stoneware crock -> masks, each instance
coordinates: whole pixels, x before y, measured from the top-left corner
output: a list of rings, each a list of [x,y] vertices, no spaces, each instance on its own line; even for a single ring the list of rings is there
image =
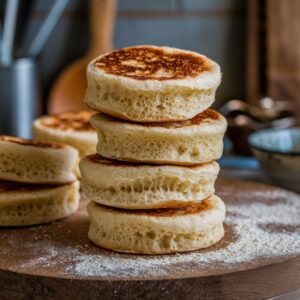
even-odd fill
[[[250,135],[249,139],[249,143],[254,154],[260,163],[262,169],[272,182],[275,184],[300,193],[300,128],[289,128],[287,129],[267,129],[258,131]]]

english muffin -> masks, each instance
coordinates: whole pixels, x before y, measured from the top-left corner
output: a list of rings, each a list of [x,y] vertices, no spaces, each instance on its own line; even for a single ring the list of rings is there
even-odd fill
[[[145,209],[167,207],[171,207],[189,204],[191,202],[199,202],[208,197],[214,194],[214,183],[219,171],[219,165],[215,162],[207,163],[196,166],[154,165],[126,163],[106,159],[97,154],[82,158],[80,165],[80,170],[82,175],[81,186],[83,192],[92,200],[101,204],[114,207],[129,209]]]
[[[53,115],[49,115],[43,116],[35,120],[32,127],[33,135],[33,139],[39,141],[45,141],[65,143],[75,148],[79,151],[79,159],[87,155],[92,154],[95,152],[97,141],[97,135],[93,127],[90,125],[89,120],[94,113],[90,111],[75,111],[73,112],[65,112]],[[78,159],[74,171],[78,178],[81,178],[80,172],[78,166],[79,161]]]
[[[33,136],[34,140],[55,142],[64,143],[74,147],[74,148],[78,149],[80,157],[86,156],[95,152],[97,141],[97,137],[96,133],[94,129],[89,122],[90,118],[94,113],[90,111],[75,111],[73,112],[65,112],[53,115],[46,115],[41,117],[37,119],[33,122]]]
[[[133,123],[125,122],[103,114],[96,114],[91,119],[91,124],[97,130],[98,138],[97,152],[104,157],[114,159],[126,161],[132,161],[159,164],[172,164],[185,165],[198,164],[212,161],[220,158],[223,150],[223,143],[222,139],[227,125],[225,118],[215,111],[208,109],[189,120],[179,122],[161,123]]]
[[[85,102],[93,109],[122,119],[140,122],[165,122],[189,119],[208,108],[213,102],[215,98],[215,92],[220,83],[221,77],[220,68],[218,64],[204,56],[197,53],[174,48],[144,45],[125,48],[99,56],[88,65],[87,72],[88,87]]]
[[[201,202],[175,208],[168,208],[152,210],[124,210],[103,206],[94,202],[90,202],[88,206],[88,211],[91,223],[88,235],[91,241],[97,245],[106,249],[123,252],[146,254],[160,254],[191,251],[208,247],[216,243],[223,237],[224,233],[223,223],[225,215],[225,206],[222,200],[215,195]]]
[[[39,185],[25,184],[2,181],[0,181],[0,226],[19,226],[43,224],[69,216],[77,210],[79,203],[79,185],[78,181],[69,184],[49,186],[50,185]]]
[[[2,136],[0,138],[0,179],[9,181],[40,184],[60,184],[69,183],[75,181],[77,178],[73,171],[78,157],[78,152],[75,148],[62,144],[50,142],[36,142],[10,136]]]

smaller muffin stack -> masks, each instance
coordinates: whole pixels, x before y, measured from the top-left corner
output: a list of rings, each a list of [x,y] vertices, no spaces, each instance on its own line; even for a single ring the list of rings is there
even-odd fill
[[[90,221],[89,237],[96,245],[116,251],[149,254],[160,254],[195,250],[207,247],[219,241],[224,235],[223,223],[225,215],[225,206],[222,200],[214,195],[214,183],[219,171],[219,167],[215,160],[221,157],[223,148],[223,136],[226,129],[226,120],[219,113],[207,108],[214,102],[215,92],[221,80],[220,68],[215,62],[197,53],[167,47],[137,46],[122,49],[99,57],[89,64],[87,72],[88,86],[86,102],[90,107],[100,112],[91,118],[91,124],[97,130],[98,138],[97,153],[83,158],[79,164],[82,177],[82,190],[92,201],[88,206]]]
[[[76,149],[62,144],[46,142],[36,142],[9,136],[0,136],[0,226],[20,226],[41,224],[60,219],[69,216],[77,210],[79,202],[79,184],[73,170],[78,157],[78,153]]]
[[[74,111],[70,112],[63,112],[58,114],[41,116],[34,121],[32,128],[34,141],[45,141],[63,143],[71,146],[75,148],[79,151],[79,159],[87,155],[94,153],[96,148],[97,140],[97,135],[93,127],[90,126],[89,120],[93,113],[90,111]],[[78,166],[79,160],[77,161],[74,172],[80,180],[80,174]]]

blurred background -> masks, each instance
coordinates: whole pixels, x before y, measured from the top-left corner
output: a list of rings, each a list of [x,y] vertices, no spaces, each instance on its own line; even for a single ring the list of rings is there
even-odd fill
[[[117,5],[117,11],[115,21],[114,31],[111,37],[114,48],[119,48],[139,44],[167,45],[197,51],[206,55],[217,61],[221,65],[223,73],[223,80],[218,92],[218,103],[234,98],[244,99],[246,95],[246,13],[246,1],[232,0],[159,0],[144,1],[138,0],[118,0]],[[89,1],[75,0],[69,0],[58,21],[41,52],[39,57],[44,104],[55,80],[64,67],[85,54],[89,47],[90,30],[89,21]],[[21,57],[26,53],[52,7],[55,0],[23,0],[19,2],[22,7],[20,14],[22,18],[15,41],[15,53]],[[1,16],[5,11],[5,5],[7,1],[1,0]]]
[[[222,83],[218,90],[214,107],[226,116],[229,124],[228,134],[225,143],[226,152],[235,155],[235,166],[237,155],[247,156],[251,155],[248,139],[249,134],[266,128],[282,128],[297,127],[299,123],[300,101],[300,1],[296,0],[161,0],[142,1],[138,0],[55,0],[1,0],[0,5],[1,22],[0,113],[0,133],[13,134],[26,137],[30,136],[31,120],[42,114],[82,108],[85,86],[85,67],[90,60],[99,54],[118,48],[139,44],[166,45],[196,51],[206,55],[219,63],[223,73]],[[248,166],[257,167],[257,163],[252,160]],[[229,160],[223,164],[233,165],[229,154]],[[246,166],[248,161],[243,160],[241,165]]]

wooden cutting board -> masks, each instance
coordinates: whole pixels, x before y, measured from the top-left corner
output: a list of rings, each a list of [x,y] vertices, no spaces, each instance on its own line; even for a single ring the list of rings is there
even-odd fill
[[[270,297],[300,287],[300,196],[282,189],[252,182],[233,180],[218,180],[217,185],[217,194],[222,197],[227,206],[226,233],[222,241],[216,245],[204,250],[184,254],[157,256],[142,256],[113,253],[96,247],[86,238],[89,224],[85,208],[88,199],[82,196],[81,207],[76,214],[64,220],[41,226],[22,228],[6,228],[0,230],[0,299],[49,299],[87,299],[102,296],[101,299],[139,299],[143,297],[147,299],[176,299],[186,297],[197,299],[203,296],[220,299],[256,299]]]

